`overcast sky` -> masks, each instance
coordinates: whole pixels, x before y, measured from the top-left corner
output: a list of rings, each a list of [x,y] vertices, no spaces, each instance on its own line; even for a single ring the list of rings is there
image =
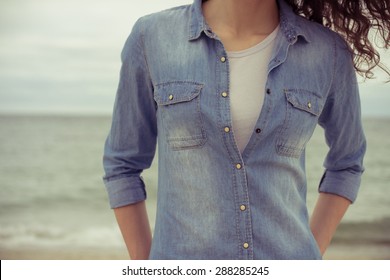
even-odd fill
[[[111,113],[117,84],[120,65],[119,55],[132,26],[136,19],[146,14],[179,5],[192,3],[192,0],[150,0],[144,1],[114,0],[0,0],[0,112],[35,113]],[[390,83],[384,84],[384,76],[379,75],[376,80],[361,83],[362,108],[364,116],[390,116]],[[382,54],[385,63],[390,67],[390,52]]]

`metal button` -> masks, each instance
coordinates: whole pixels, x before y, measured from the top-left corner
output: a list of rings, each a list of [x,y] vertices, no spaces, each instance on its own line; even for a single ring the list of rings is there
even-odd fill
[[[246,206],[245,205],[241,205],[240,208],[241,211],[245,211],[246,210]]]
[[[174,96],[171,94],[170,96],[169,94],[169,98],[168,96],[169,100],[173,100]]]
[[[228,94],[227,92],[224,92],[220,95],[223,95],[221,96],[225,98],[229,95]]]
[[[220,60],[222,63],[226,62],[226,57],[222,56],[220,59]]]
[[[309,101],[307,105],[309,109],[313,106],[312,105],[310,101]]]
[[[244,243],[243,246],[246,250],[247,249],[249,248],[249,244],[248,243]]]
[[[261,129],[259,128],[258,128],[255,130],[257,134],[261,133]]]
[[[225,127],[224,130],[226,133],[230,132],[230,128],[229,127]]]
[[[239,171],[242,167],[242,165],[238,163],[237,165],[236,163],[236,167]]]

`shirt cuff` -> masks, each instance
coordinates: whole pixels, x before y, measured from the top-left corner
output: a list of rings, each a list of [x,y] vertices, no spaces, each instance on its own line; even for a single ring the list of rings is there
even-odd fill
[[[361,173],[354,173],[348,170],[335,171],[331,171],[327,170],[323,176],[319,188],[319,192],[329,193],[341,196],[349,200],[353,203],[356,199],[358,191],[360,186],[361,178]]]
[[[141,177],[123,177],[119,179],[110,180],[104,180],[104,184],[105,184],[109,199],[110,207],[113,208],[117,208],[128,205],[137,203],[146,199],[145,185]]]

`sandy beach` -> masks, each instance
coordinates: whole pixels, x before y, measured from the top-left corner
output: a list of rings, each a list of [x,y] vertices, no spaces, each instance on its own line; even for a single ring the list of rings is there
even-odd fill
[[[57,248],[35,248],[13,249],[4,249],[0,248],[0,259],[3,260],[125,260],[129,259],[127,252],[124,248],[119,248],[115,250],[99,249],[81,249],[77,248],[73,249]]]
[[[370,245],[366,245],[336,245],[329,247],[324,257],[325,260],[390,260],[390,244],[381,245],[381,244]]]

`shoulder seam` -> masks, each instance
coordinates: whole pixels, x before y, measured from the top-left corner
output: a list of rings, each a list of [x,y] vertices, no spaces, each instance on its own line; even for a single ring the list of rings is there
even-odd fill
[[[142,53],[143,59],[144,59],[147,72],[148,77],[152,84],[153,84],[152,81],[150,74],[150,69],[148,61],[145,50],[145,29],[144,25],[142,21],[142,18],[139,19],[140,29],[140,45]]]

